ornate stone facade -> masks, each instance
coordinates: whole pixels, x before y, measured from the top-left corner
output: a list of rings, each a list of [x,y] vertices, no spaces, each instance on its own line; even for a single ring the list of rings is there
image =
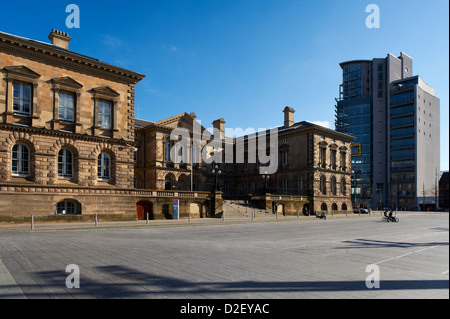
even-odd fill
[[[220,133],[220,146],[214,149],[207,139],[199,139],[206,129],[200,126],[194,113],[185,113],[154,123],[134,119],[135,86],[145,76],[67,50],[69,39],[68,35],[53,30],[48,39],[58,38],[58,42],[48,44],[10,35],[0,32],[0,221],[33,215],[44,216],[81,215],[87,218],[95,214],[106,216],[128,216],[133,219],[152,219],[173,218],[174,208],[179,205],[180,217],[205,217],[220,213],[222,205],[222,190],[227,197],[253,199],[268,207],[275,201],[283,205],[286,215],[299,210],[340,212],[353,210],[350,199],[351,172],[350,149],[352,137],[305,122],[295,123],[293,108],[286,108],[284,126],[278,128],[278,147],[279,164],[277,172],[263,178],[256,163],[225,163],[225,142],[235,150],[237,139],[225,137],[225,121],[220,119],[211,123]],[[175,148],[176,142],[169,139],[175,128],[187,129],[190,140],[200,140],[199,146],[209,157],[218,154],[222,161],[205,163],[200,155],[191,152],[190,147]],[[174,161],[169,155],[173,150],[180,161]],[[194,155],[199,157],[191,164]]]
[[[91,214],[135,214],[136,206],[135,199],[127,193],[134,188],[134,86],[145,77],[140,74],[113,66],[72,52],[53,44],[48,44],[6,34],[0,32],[0,215],[28,215],[32,213],[45,215],[82,213]],[[61,33],[62,40],[70,38]]]
[[[185,161],[182,160],[183,155],[183,151],[181,150],[175,154],[180,159],[175,161],[170,157],[170,153],[177,141],[173,141],[170,139],[172,131],[177,128],[185,129],[189,131],[191,142],[193,137],[193,127],[196,116],[194,113],[185,113],[154,123],[137,120],[136,140],[138,144],[138,149],[136,161],[135,171],[138,189],[153,189],[173,191],[177,190],[186,191],[212,191],[211,179],[208,178],[208,169],[211,166],[202,163],[191,165],[191,150],[187,148],[184,155],[186,156]],[[207,141],[201,141],[201,148],[205,147]],[[202,133],[204,132],[205,128],[199,125]]]
[[[299,211],[319,212],[324,211],[337,214],[354,213],[351,201],[351,155],[350,146],[354,138],[336,131],[306,122],[294,123],[293,108],[285,108],[285,125],[276,129],[278,136],[278,149],[276,150],[278,158],[278,168],[274,174],[261,176],[258,163],[250,161],[249,147],[246,138],[244,144],[244,163],[237,163],[235,156],[233,163],[226,163],[224,151],[226,141],[232,144],[234,155],[237,155],[238,140],[234,138],[225,138],[225,121],[222,119],[214,121],[213,125],[220,133],[222,139],[218,149],[222,163],[216,162],[221,175],[215,176],[213,165],[205,163],[190,165],[190,152],[186,163],[177,164],[167,155],[174,146],[174,141],[170,141],[170,136],[175,127],[188,129],[191,139],[193,135],[193,124],[196,120],[195,114],[182,114],[156,123],[137,121],[138,127],[136,132],[138,145],[138,152],[135,172],[138,189],[180,190],[211,191],[215,186],[223,192],[225,198],[236,199],[236,198],[252,200],[259,205],[269,209],[274,201],[279,203],[287,214],[295,214]],[[201,147],[209,146],[210,141],[202,140]],[[268,137],[266,145],[271,143]],[[202,127],[202,132],[206,129]]]
[[[227,183],[232,183],[224,189],[233,189],[236,194],[256,194],[260,200],[261,194],[284,195],[280,197],[267,195],[267,208],[275,201],[286,207],[291,207],[288,213],[293,214],[299,210],[303,212],[324,212],[338,214],[353,213],[353,208],[351,200],[351,155],[350,146],[354,138],[345,134],[307,122],[294,123],[293,118],[294,109],[290,108],[285,108],[285,125],[278,128],[278,169],[275,174],[261,175],[257,164],[253,163],[235,164],[233,180],[228,179]],[[296,200],[303,203],[293,205]],[[269,145],[269,139],[265,144]],[[285,195],[289,195],[287,200]]]

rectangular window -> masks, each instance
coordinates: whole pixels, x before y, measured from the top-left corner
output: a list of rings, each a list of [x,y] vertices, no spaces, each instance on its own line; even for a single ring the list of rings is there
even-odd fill
[[[167,162],[171,162],[170,151],[171,153],[171,143],[169,139],[168,138],[165,142],[165,161]]]
[[[415,132],[415,130],[412,126],[412,128],[407,128],[401,129],[391,130],[391,137],[392,139],[397,138],[413,137]]]
[[[282,151],[284,152],[281,152],[282,165],[284,166],[288,164],[288,152],[286,151]]]
[[[397,95],[393,95],[391,98],[391,106],[394,106],[402,104],[410,103],[414,103],[414,92],[407,92],[409,93],[405,93]]]
[[[342,152],[341,155],[341,169],[344,171],[346,171],[347,167],[347,154],[346,152]]]
[[[112,106],[110,102],[104,101],[99,101],[98,104],[98,124],[100,128],[104,129],[108,129],[108,130],[112,128],[111,122]]]
[[[400,139],[391,141],[391,148],[392,150],[399,149],[403,149],[414,148],[415,144],[415,142],[414,138],[410,138],[408,139]]]
[[[284,193],[285,191],[285,194],[288,190],[288,181],[289,180],[285,179],[281,181],[282,185],[281,186]]]
[[[331,165],[334,170],[336,167],[337,151],[335,150],[331,150]]]
[[[74,95],[69,93],[61,93],[63,92],[59,93],[59,120],[62,121],[70,123],[74,123],[74,114],[75,104],[74,106],[75,100]]]
[[[299,193],[300,192],[304,190],[303,178],[301,178],[297,180],[297,185]]]
[[[400,107],[391,109],[391,117],[403,116],[405,115],[414,114],[414,105],[407,105],[409,106]]]
[[[319,155],[319,164],[323,166],[323,165],[327,164],[325,163],[326,155],[326,149],[324,148],[320,148]]]
[[[391,122],[391,128],[393,128],[405,126],[413,126],[414,124],[414,117],[405,117],[403,118],[392,119]]]
[[[414,159],[414,150],[401,150],[399,151],[392,151],[391,154],[391,160],[407,160]]]
[[[15,114],[25,115],[30,116],[31,114],[31,94],[32,90],[31,85],[20,83],[14,82],[13,85],[14,94],[13,99],[13,110]]]

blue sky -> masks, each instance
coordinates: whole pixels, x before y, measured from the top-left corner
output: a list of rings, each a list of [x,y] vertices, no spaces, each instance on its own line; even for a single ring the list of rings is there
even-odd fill
[[[425,2],[417,0],[394,1],[376,0],[305,1],[299,0],[159,0],[111,1],[60,0],[56,1],[22,1],[19,16],[16,3],[2,1],[2,11],[16,13],[1,16],[0,31],[48,42],[47,37],[52,28],[68,32],[73,39],[70,44],[71,50],[141,73],[147,76],[136,88],[136,105],[139,109],[139,118],[156,121],[185,112],[195,112],[204,126],[209,127],[214,120],[224,117],[227,127],[256,128],[270,128],[283,124],[283,107],[290,106],[296,110],[295,121],[327,122],[334,129],[334,107],[342,77],[340,62],[356,59],[384,58],[389,52],[397,56],[403,51],[414,59],[414,74],[419,75],[436,90],[436,94],[441,100],[441,168],[449,170],[449,94],[449,5],[447,0],[436,0]],[[380,7],[381,28],[368,30],[365,23],[367,17],[366,8],[370,4],[376,4]],[[65,10],[70,3],[79,5],[81,28],[68,30],[65,23],[68,14]]]

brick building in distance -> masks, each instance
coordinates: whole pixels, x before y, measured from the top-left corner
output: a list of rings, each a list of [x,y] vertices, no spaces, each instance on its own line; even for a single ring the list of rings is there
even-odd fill
[[[450,172],[446,171],[442,173],[440,178],[438,187],[439,191],[439,207],[445,210],[448,210],[449,208],[449,173]]]

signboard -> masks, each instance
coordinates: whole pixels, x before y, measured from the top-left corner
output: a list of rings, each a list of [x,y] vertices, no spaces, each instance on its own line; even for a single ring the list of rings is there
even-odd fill
[[[351,146],[351,151],[352,157],[358,157],[362,156],[362,145],[360,144],[355,144]]]
[[[179,220],[179,200],[174,200],[173,203],[173,219],[175,220]]]

